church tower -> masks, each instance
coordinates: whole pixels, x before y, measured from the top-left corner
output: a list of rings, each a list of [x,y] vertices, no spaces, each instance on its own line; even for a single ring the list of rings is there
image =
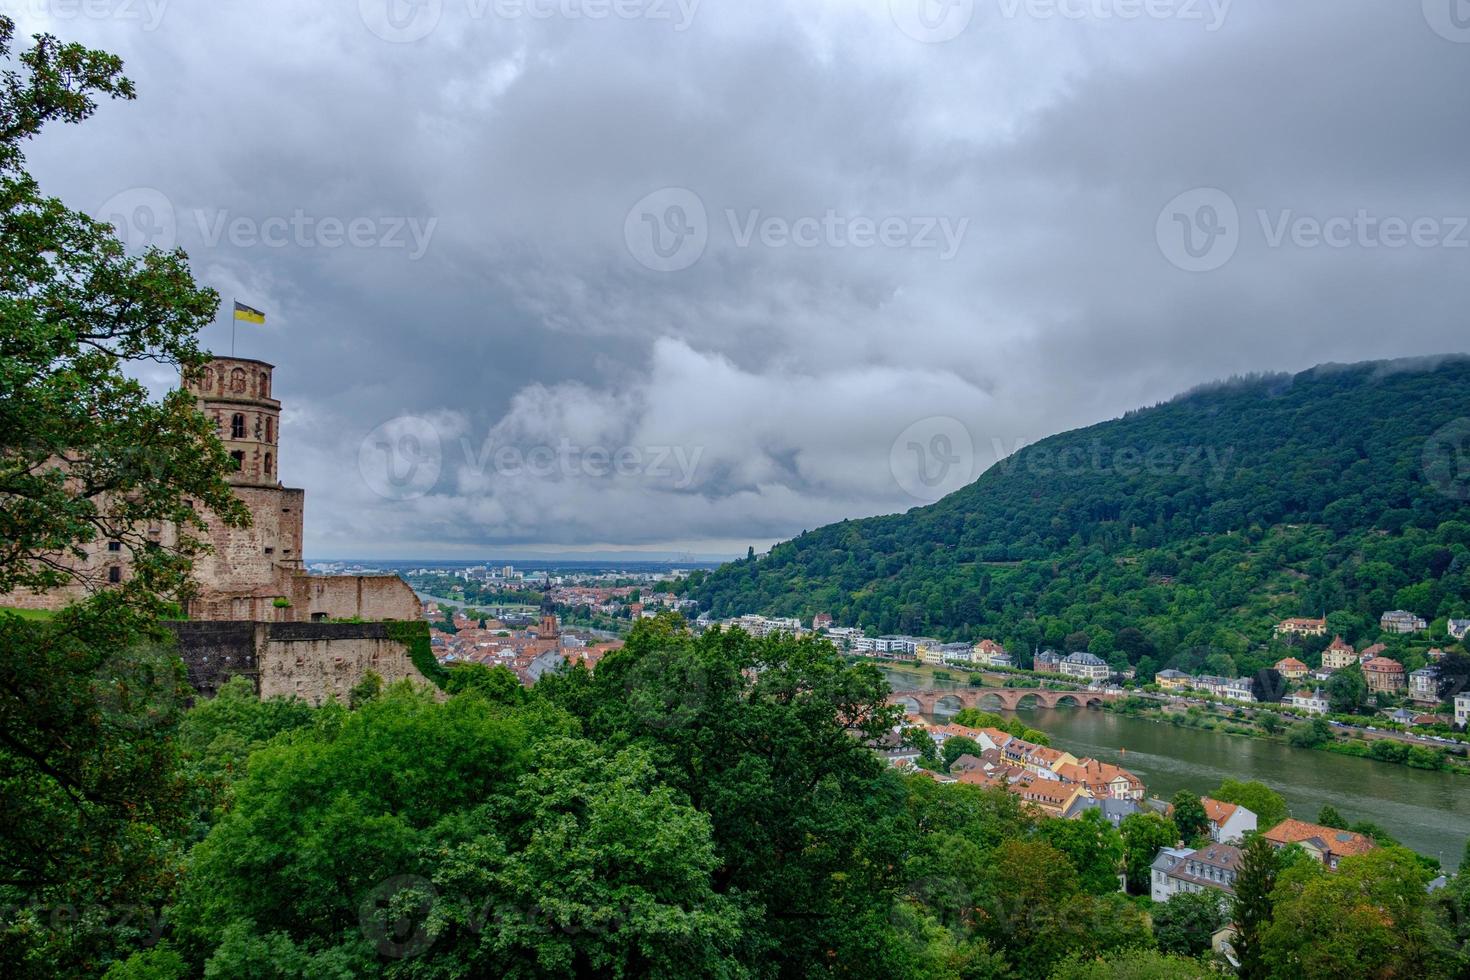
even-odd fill
[[[549,585],[548,592],[541,603],[540,625],[538,631],[538,640],[556,640],[559,635],[559,629],[554,602],[549,598]]]

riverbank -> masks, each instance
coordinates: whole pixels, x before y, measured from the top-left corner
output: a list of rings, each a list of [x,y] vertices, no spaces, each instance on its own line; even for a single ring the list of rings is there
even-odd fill
[[[1322,719],[1304,718],[1267,709],[1225,706],[1216,704],[1181,706],[1136,696],[1104,704],[1104,710],[1162,724],[1289,745],[1297,749],[1315,751],[1429,771],[1442,771],[1461,776],[1470,776],[1470,759],[1456,751],[1460,746],[1432,746],[1395,739],[1386,733],[1380,737],[1362,737],[1334,728]]]
[[[1415,769],[1402,765],[1378,765],[1371,759],[1295,747],[1283,740],[1242,736],[1223,738],[1224,731],[1169,724],[1112,711],[1038,707],[997,713],[1020,717],[1027,726],[1047,732],[1055,747],[1127,768],[1143,779],[1151,794],[1167,799],[1181,789],[1206,795],[1226,779],[1259,780],[1285,797],[1292,817],[1313,822],[1323,805],[1331,805],[1350,820],[1370,820],[1385,827],[1413,851],[1439,858],[1447,871],[1457,866],[1470,822],[1470,798],[1465,780],[1450,772]],[[908,665],[889,665],[882,671],[895,689],[957,690],[967,687],[962,681],[930,682]]]

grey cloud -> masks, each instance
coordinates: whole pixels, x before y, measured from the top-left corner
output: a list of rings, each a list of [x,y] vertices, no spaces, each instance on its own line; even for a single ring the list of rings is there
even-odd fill
[[[1467,249],[1272,246],[1259,218],[1470,216],[1464,173],[1470,46],[1435,34],[1417,3],[1234,1],[1215,32],[1189,20],[1035,17],[1001,0],[978,0],[970,27],[946,44],[919,44],[896,27],[887,2],[701,2],[685,31],[659,20],[473,17],[467,0],[444,0],[435,30],[416,43],[387,43],[363,25],[356,2],[304,7],[280,0],[244,5],[169,3],[153,31],[125,18],[60,17],[54,4],[29,5],[22,20],[123,54],[141,98],[37,143],[31,159],[44,188],[86,208],[138,186],[165,196],[202,281],[270,311],[269,328],[239,335],[240,352],[274,361],[287,413],[281,467],[287,481],[309,487],[308,547],[312,555],[490,553],[497,547],[760,545],[830,520],[902,510],[917,503],[890,468],[894,439],[924,418],[955,418],[969,431],[976,471],[1016,444],[1108,417],[1229,374],[1463,348]],[[262,220],[294,216],[437,221],[421,259],[393,248],[209,245],[197,232],[198,211]],[[797,221],[833,211],[846,217],[968,220],[957,254],[826,241],[814,247],[737,242],[725,212]],[[688,480],[661,472],[528,474],[466,464],[460,438],[477,447],[674,448],[700,456]],[[1240,211],[1239,245],[1218,270],[1192,274],[1172,265],[1156,239],[1155,222],[1171,198],[1200,186],[1223,189]],[[708,244],[686,270],[660,273],[638,264],[624,237],[633,204],[664,187],[688,188],[708,212]],[[435,486],[406,500],[377,493],[359,467],[362,439],[400,415],[431,419],[446,454]],[[206,338],[218,350],[230,343],[224,320]]]

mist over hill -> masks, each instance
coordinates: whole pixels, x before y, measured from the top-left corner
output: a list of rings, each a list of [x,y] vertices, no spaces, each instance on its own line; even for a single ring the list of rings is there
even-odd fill
[[[1373,634],[1381,611],[1404,606],[1432,620],[1470,609],[1470,358],[1455,356],[1322,366],[1297,374],[1256,374],[1202,386],[1164,403],[1037,442],[998,462],[973,483],[933,504],[902,514],[842,522],[801,534],[763,555],[694,575],[686,589],[717,617],[747,612],[804,616],[829,611],[839,624],[957,639],[996,638],[1023,655],[1037,645],[1081,645],[1118,660],[1194,665],[1214,655],[1240,658],[1283,616],[1335,613],[1333,626],[1360,637]]]

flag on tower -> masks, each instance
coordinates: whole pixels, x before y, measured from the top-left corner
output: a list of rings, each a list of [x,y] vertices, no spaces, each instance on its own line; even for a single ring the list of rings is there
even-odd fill
[[[234,301],[234,320],[243,321],[259,325],[265,325],[265,314],[261,311],[236,301]]]

